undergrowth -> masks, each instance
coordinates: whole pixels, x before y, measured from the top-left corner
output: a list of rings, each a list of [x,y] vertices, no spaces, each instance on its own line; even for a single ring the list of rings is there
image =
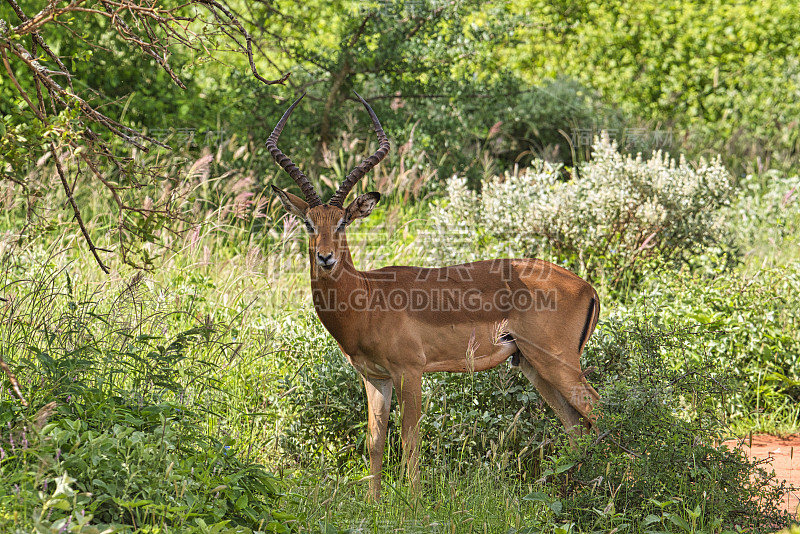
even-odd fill
[[[140,275],[120,287],[74,285],[67,269],[44,268],[27,280],[3,281],[4,304],[0,321],[0,344],[3,358],[12,368],[20,389],[12,394],[9,374],[5,374],[0,405],[0,530],[48,532],[113,532],[137,530],[219,532],[226,529],[287,532],[294,518],[279,511],[280,481],[249,453],[245,424],[224,419],[231,395],[217,371],[235,357],[239,346],[227,325],[200,321],[175,310],[163,293],[151,291]]]

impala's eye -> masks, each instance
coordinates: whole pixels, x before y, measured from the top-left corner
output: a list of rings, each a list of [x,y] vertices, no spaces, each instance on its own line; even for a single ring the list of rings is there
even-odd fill
[[[307,220],[303,222],[305,222],[305,226],[308,232],[312,234],[316,232],[316,231],[313,225]]]
[[[346,228],[347,224],[345,219],[343,218],[339,223],[335,231],[338,232],[343,232]]]

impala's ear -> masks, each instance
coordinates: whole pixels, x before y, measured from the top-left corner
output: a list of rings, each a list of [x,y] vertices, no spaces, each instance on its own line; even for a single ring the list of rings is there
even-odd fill
[[[285,209],[290,213],[298,217],[303,220],[305,220],[308,207],[308,203],[295,195],[284,191],[272,185],[272,189],[278,196]]]
[[[380,199],[380,193],[375,192],[371,192],[359,196],[349,204],[345,210],[344,223],[349,224],[356,219],[367,217],[372,211]]]

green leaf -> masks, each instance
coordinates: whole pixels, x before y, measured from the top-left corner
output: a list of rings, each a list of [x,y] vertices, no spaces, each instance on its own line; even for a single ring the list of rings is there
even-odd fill
[[[691,532],[691,527],[688,522],[681,517],[675,514],[669,514],[667,517],[672,523],[680,528],[686,532]]]
[[[555,470],[555,474],[560,474],[572,468],[576,465],[575,462],[571,462],[573,463],[564,464],[564,465],[557,466]]]
[[[66,511],[71,509],[71,505],[70,501],[66,498],[62,496],[63,497],[51,499],[47,502],[50,508],[53,508]]]
[[[547,503],[551,503],[551,498],[543,492],[536,491],[529,494],[523,497],[523,500],[530,501]]]
[[[653,523],[660,522],[661,518],[655,515],[651,514],[650,514],[644,518],[642,525],[645,526],[649,525]]]

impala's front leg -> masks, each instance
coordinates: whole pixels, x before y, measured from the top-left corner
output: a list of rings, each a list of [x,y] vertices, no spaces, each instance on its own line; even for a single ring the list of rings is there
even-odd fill
[[[411,482],[412,489],[415,494],[419,494],[420,484],[419,461],[419,423],[421,416],[421,374],[406,373],[396,380],[394,385],[397,391],[402,417],[401,435],[403,448],[403,459],[406,464],[408,476]]]
[[[370,461],[370,474],[372,478],[369,483],[369,498],[377,502],[380,498],[382,466],[385,444],[387,436],[392,390],[392,379],[379,379],[363,377],[368,400],[368,450]]]

